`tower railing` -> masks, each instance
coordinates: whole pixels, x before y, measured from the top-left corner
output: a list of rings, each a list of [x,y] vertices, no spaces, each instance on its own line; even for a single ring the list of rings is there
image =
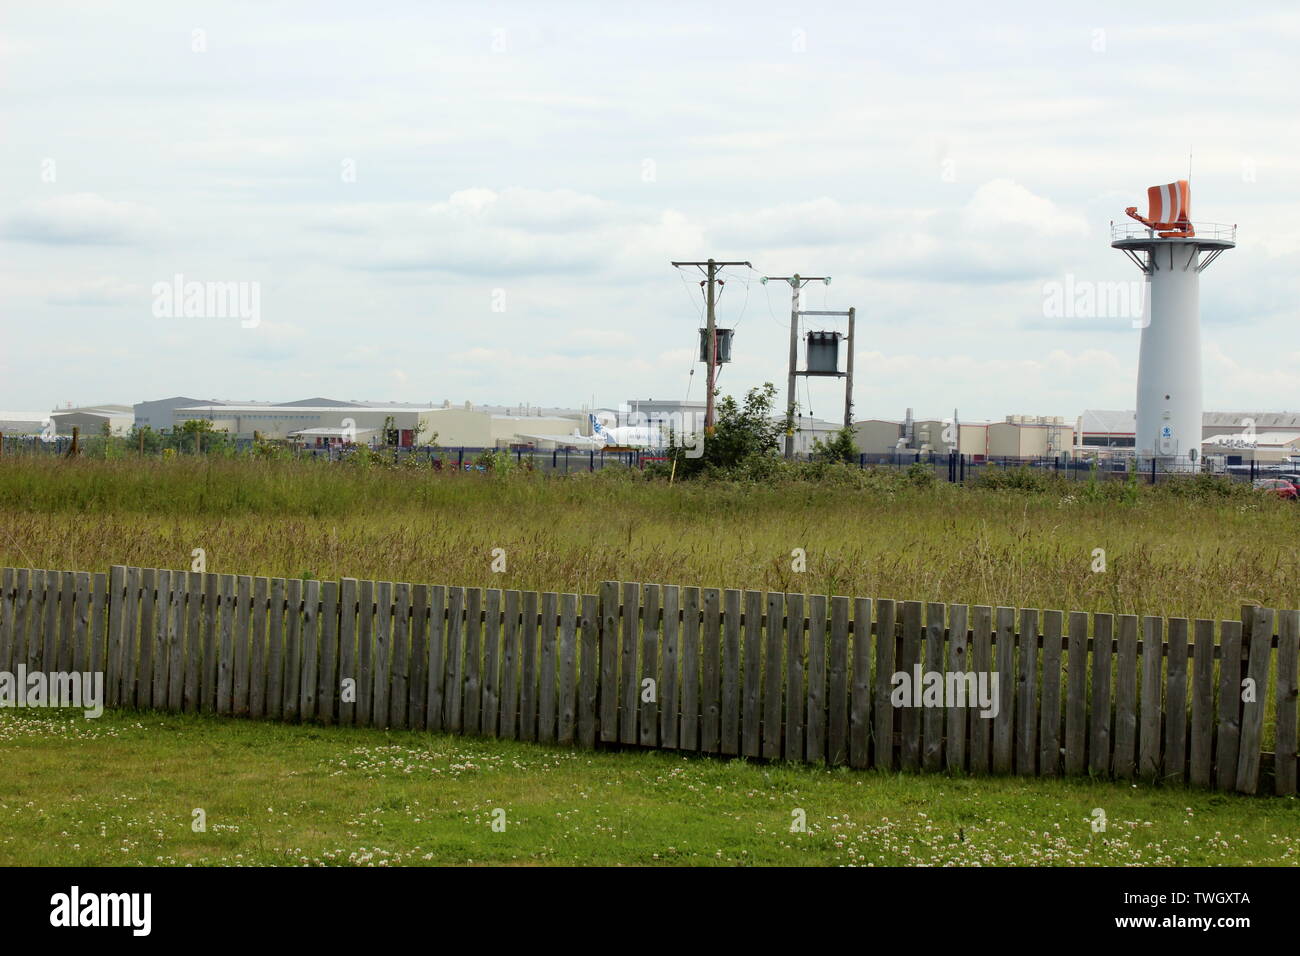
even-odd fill
[[[1191,223],[1196,238],[1220,241],[1235,242],[1237,226],[1234,224],[1195,221]],[[1138,222],[1111,222],[1111,242],[1132,239],[1158,238],[1158,232],[1167,230],[1153,230]]]

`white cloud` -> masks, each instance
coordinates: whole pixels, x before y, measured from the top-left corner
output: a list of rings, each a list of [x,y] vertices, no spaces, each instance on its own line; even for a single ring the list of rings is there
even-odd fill
[[[23,201],[4,223],[4,232],[9,238],[52,245],[107,245],[132,244],[160,238],[161,221],[156,211],[140,203],[110,200],[93,193],[73,193]]]

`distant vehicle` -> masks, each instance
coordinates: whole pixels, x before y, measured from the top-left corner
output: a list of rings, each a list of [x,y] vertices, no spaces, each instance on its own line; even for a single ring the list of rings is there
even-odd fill
[[[1269,478],[1255,480],[1253,487],[1257,490],[1268,492],[1278,497],[1294,501],[1300,494],[1300,489],[1290,481],[1282,478]]]

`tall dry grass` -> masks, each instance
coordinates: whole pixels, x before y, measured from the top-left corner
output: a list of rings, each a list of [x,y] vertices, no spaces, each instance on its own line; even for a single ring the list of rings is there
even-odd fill
[[[886,597],[898,599],[1235,619],[1243,602],[1290,608],[1300,605],[1294,540],[1300,524],[1300,507],[1268,498],[1183,499],[1144,490],[1131,501],[1090,501],[1075,493],[984,490],[883,480],[868,487],[793,482],[773,485],[675,484],[604,477],[487,476],[308,463],[181,458],[171,460],[79,461],[0,459],[0,564],[102,571],[114,563],[187,569],[193,548],[205,549],[208,570],[281,576],[354,577],[498,587],[588,592],[607,579]],[[807,572],[792,570],[793,549],[806,550]],[[505,550],[506,571],[492,572],[493,548]],[[1107,570],[1093,573],[1093,550],[1105,549]]]

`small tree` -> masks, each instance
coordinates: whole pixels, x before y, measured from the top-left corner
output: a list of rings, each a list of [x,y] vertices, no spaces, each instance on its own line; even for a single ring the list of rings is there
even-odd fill
[[[843,427],[835,432],[825,441],[815,438],[812,445],[813,456],[816,460],[831,463],[837,462],[852,463],[857,459],[858,452],[853,431],[851,427]]]
[[[713,432],[704,436],[702,452],[699,457],[687,457],[687,448],[676,444],[675,435],[671,440],[669,456],[677,461],[677,475],[688,477],[709,469],[732,470],[741,469],[762,470],[776,461],[780,444],[780,436],[784,434],[786,422],[771,418],[777,390],[771,382],[759,388],[750,389],[741,405],[730,395],[717,402]]]

